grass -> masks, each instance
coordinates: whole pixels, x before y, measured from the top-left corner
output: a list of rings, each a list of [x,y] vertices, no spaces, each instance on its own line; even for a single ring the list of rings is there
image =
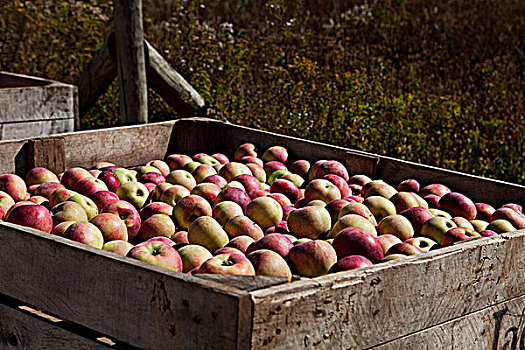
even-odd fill
[[[466,1],[404,0],[388,1],[254,0],[222,1],[144,0],[145,36],[191,84],[231,122],[446,168],[523,184],[525,180],[523,137],[525,133],[524,103],[525,97],[525,3],[517,0],[489,1]],[[111,30],[112,3],[103,1],[65,1],[51,2],[14,0],[0,3],[0,69],[74,83],[90,58]],[[82,128],[94,128],[118,125],[118,89],[115,83],[82,121]],[[149,102],[150,120],[160,121],[179,117],[158,96],[150,91]]]

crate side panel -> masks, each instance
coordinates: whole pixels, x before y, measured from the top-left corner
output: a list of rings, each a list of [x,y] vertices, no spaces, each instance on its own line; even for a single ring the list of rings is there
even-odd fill
[[[20,139],[24,138],[45,136],[74,131],[74,118],[66,119],[43,120],[26,122],[6,123],[2,125],[0,136],[2,140]]]
[[[249,334],[238,337],[238,315],[248,310],[239,307],[240,297],[234,288],[173,272],[134,260],[85,246],[81,244],[33,230],[23,230],[12,228],[17,225],[0,224],[0,238],[3,243],[0,249],[0,293],[34,306],[52,314],[102,333],[121,341],[143,348],[158,348],[233,349],[249,341]]]
[[[523,245],[525,241],[525,231],[518,231],[508,236],[473,241],[401,261],[375,265],[360,271],[335,274],[284,286],[271,287],[265,290],[252,293],[255,302],[254,321],[254,347],[285,349],[292,345],[317,345],[321,348],[365,348],[421,330],[507,300],[525,294],[525,282]]]
[[[170,122],[154,123],[145,125],[115,128],[65,134],[61,135],[65,140],[66,159],[68,168],[76,166],[89,167],[100,161],[108,161],[120,166],[131,166],[140,165],[155,159],[164,159],[171,139],[174,122]]]
[[[176,121],[173,141],[170,145],[169,150],[169,154],[177,153],[181,153],[193,156],[194,154],[202,152],[211,154],[218,153],[225,153],[225,133],[224,129],[226,124],[220,121],[206,118],[189,118],[185,119],[179,119]],[[226,154],[229,158],[231,154]]]
[[[525,295],[485,309],[410,335],[372,348],[376,350],[391,350],[404,349],[408,350],[455,349],[487,350],[492,349],[522,349],[525,344]]]
[[[11,89],[0,89],[0,119],[3,123],[18,122],[26,122],[43,120],[68,119],[74,119],[75,107],[74,99],[76,95],[74,86],[62,84],[52,84],[46,86]]]

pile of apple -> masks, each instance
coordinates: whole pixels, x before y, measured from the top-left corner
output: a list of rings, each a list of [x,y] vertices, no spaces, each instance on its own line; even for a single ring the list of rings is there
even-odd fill
[[[312,164],[305,160],[289,161],[287,149],[279,145],[268,148],[259,157],[254,145],[246,142],[237,148],[231,162],[225,154],[170,155],[164,160],[153,160],[143,166],[129,169],[105,162],[97,163],[89,170],[75,166],[58,175],[42,167],[31,169],[24,180],[15,174],[0,174],[0,219],[60,236],[94,247],[176,271],[191,274],[221,274],[283,276],[291,280],[293,275],[311,277],[352,269],[426,252],[432,249],[481,236],[490,236],[525,228],[525,217],[519,204],[509,203],[497,209],[486,203],[475,203],[465,195],[452,191],[444,184],[434,183],[421,187],[416,179],[406,179],[396,186],[358,174],[350,176],[343,164],[335,160],[320,160]]]

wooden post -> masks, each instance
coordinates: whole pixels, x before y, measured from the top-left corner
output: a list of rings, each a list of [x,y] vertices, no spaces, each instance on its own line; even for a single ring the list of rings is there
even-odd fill
[[[115,33],[117,52],[117,64],[119,76],[121,121],[123,125],[142,123],[148,123],[147,106],[147,89],[144,48],[142,13],[142,0],[114,0],[114,15]]]

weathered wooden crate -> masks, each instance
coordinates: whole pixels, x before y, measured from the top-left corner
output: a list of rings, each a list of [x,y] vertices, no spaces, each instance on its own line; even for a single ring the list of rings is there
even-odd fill
[[[525,230],[488,238],[477,239],[427,253],[351,271],[287,283],[278,279],[251,277],[195,277],[173,272],[37,231],[3,223],[0,227],[0,347],[26,349],[47,348],[60,349],[135,347],[153,349],[365,349],[437,349],[446,348],[479,349],[523,349],[525,342]],[[308,159],[336,159],[344,161],[351,173],[362,173],[394,183],[412,176],[424,183],[439,181],[477,200],[499,205],[509,202],[523,203],[525,187],[375,155],[255,130],[206,119],[188,119],[162,123],[59,135],[49,138],[0,142],[0,172],[17,172],[23,175],[30,166],[41,165],[60,171],[73,166],[92,166],[96,161],[107,160],[125,166],[138,165],[173,153],[220,152],[230,154],[238,144],[250,140],[262,149],[275,144],[285,145],[292,155]]]
[[[78,113],[77,90],[75,86],[49,80],[4,72],[0,72],[0,140],[4,140],[43,136],[74,131],[75,125],[75,118]]]

